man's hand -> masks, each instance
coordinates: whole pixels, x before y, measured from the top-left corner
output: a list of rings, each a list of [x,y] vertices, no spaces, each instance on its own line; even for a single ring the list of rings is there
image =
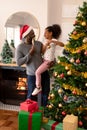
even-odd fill
[[[33,55],[35,51],[35,46],[33,44],[29,52],[31,56],[32,55]]]

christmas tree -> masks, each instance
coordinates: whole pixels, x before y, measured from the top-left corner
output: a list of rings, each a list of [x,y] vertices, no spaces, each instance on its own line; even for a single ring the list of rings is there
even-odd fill
[[[64,117],[68,114],[73,114],[77,116],[78,116],[78,126],[81,127],[86,128],[87,130],[87,2],[83,2],[83,6],[78,8],[78,12],[74,23],[72,32],[70,32],[69,37],[63,51],[64,56],[62,56],[58,57],[58,60],[54,66],[52,67],[54,79],[54,83],[48,97],[48,103],[46,107],[44,112],[45,116],[56,121],[61,122],[63,121]]]
[[[14,40],[11,40],[11,41],[10,45],[9,45],[13,54],[13,59],[15,56],[15,49]]]
[[[12,61],[13,54],[7,40],[5,40],[4,46],[3,46],[1,54],[3,64],[4,63],[11,63]]]
[[[12,38],[10,45],[11,47],[15,48],[14,41]]]

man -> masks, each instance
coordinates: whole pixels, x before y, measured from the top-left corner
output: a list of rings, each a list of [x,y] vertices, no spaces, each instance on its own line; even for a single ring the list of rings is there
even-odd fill
[[[22,43],[18,45],[18,48],[17,46],[15,55],[16,59],[16,63],[20,66],[24,64],[26,64],[26,71],[28,83],[28,88],[27,99],[31,99],[35,100],[37,98],[34,96],[32,96],[32,93],[36,85],[35,84],[35,72],[37,68],[41,65],[42,61],[41,51],[42,47],[42,43],[39,41],[35,41],[34,38],[35,40],[35,35],[34,31],[32,27],[27,25],[24,25],[20,30],[20,38],[22,41]],[[42,90],[43,104],[41,105],[46,105],[48,94],[50,90],[50,78],[48,72],[44,72],[46,73],[42,74]],[[49,81],[46,81],[47,80]]]

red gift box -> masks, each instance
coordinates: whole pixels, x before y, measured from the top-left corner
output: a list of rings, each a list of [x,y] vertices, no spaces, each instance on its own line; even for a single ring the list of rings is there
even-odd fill
[[[22,110],[30,112],[34,112],[38,111],[39,107],[38,108],[38,103],[32,100],[27,100],[24,102],[20,103],[20,110]]]

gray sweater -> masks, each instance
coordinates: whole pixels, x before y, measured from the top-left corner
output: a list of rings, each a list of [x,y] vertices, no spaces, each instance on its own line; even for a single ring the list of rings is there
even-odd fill
[[[29,49],[30,50],[32,45],[23,43],[19,44],[17,48],[16,49],[15,57],[17,65],[22,66],[20,65],[26,64],[26,71],[27,75],[35,75],[35,73],[36,69],[40,66],[42,62],[41,49],[42,43],[38,41],[35,41],[35,45],[34,43],[35,47],[35,52],[33,56],[32,57],[29,53]]]

